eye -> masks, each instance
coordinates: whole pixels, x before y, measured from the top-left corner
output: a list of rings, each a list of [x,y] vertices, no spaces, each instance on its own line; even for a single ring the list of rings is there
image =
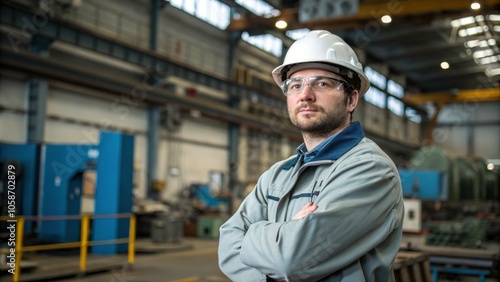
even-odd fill
[[[325,78],[321,78],[313,82],[314,86],[314,87],[318,88],[327,89],[332,88],[334,87],[334,83],[332,80]]]
[[[288,89],[301,89],[302,85],[302,82],[298,81],[291,81],[288,87]]]

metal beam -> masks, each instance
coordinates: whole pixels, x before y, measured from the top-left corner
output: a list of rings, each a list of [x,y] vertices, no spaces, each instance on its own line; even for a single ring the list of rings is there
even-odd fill
[[[406,95],[401,99],[405,102],[409,102],[417,104],[421,104],[429,102],[436,103],[442,103],[446,104],[451,103],[487,102],[491,102],[500,101],[500,89],[496,88],[492,88],[488,89],[472,89],[459,91],[456,95],[450,92],[442,92],[424,93],[413,95]]]
[[[423,45],[407,47],[409,46],[402,47],[402,43],[396,50],[392,49],[378,47],[376,53],[379,58],[388,61],[393,61],[406,60],[410,58],[417,57],[432,57],[435,52],[446,50],[453,47],[463,47],[465,43],[461,42],[447,42],[443,41],[443,42],[430,43]]]
[[[0,66],[4,68],[11,68],[38,75],[45,78],[58,80],[86,87],[121,96],[126,95],[127,101],[130,100],[135,103],[142,102],[159,105],[174,104],[184,108],[198,110],[205,115],[220,120],[256,128],[260,129],[267,128],[273,132],[280,134],[289,136],[295,139],[301,139],[300,132],[291,124],[289,120],[276,116],[273,118],[257,116],[244,112],[239,109],[233,109],[226,105],[220,103],[178,95],[172,91],[161,87],[144,87],[142,80],[135,81],[114,76],[106,76],[95,72],[95,70],[83,69],[79,66],[72,65],[66,62],[61,62],[51,58],[44,58],[34,54],[21,50],[15,51],[10,48],[0,46]]]
[[[184,66],[169,60],[153,51],[134,46],[122,41],[112,39],[75,26],[60,22],[54,19],[47,19],[46,23],[37,27],[36,34],[51,39],[64,42],[89,50],[114,58],[122,60],[143,67],[155,69],[173,76],[177,76],[190,81],[196,84],[202,85],[244,98],[257,97],[259,103],[277,107],[281,107],[283,101],[273,98],[271,94],[253,90],[252,88],[237,85],[232,82],[222,78],[215,77],[206,73],[190,68]],[[18,7],[11,6],[7,3],[0,2],[0,9],[3,15],[8,15],[8,17],[0,17],[0,22],[17,28],[21,31],[26,29],[25,19],[37,18],[36,14],[23,10]],[[4,42],[10,42],[14,41],[20,44],[28,40],[23,33],[20,38],[16,38],[13,34],[2,34]]]
[[[429,73],[429,71],[423,72],[419,72],[418,80],[421,82],[438,81],[452,77],[463,76],[472,74],[483,73],[489,67],[486,65],[477,65],[475,66],[467,67],[463,67],[456,69],[439,70],[439,72]],[[412,74],[407,74],[410,76]],[[466,79],[468,78],[463,78]]]
[[[249,15],[243,18],[231,21],[228,30],[239,31],[255,29],[266,30],[275,29],[274,24],[277,20],[286,20],[290,29],[306,28],[317,28],[330,27],[327,29],[339,29],[359,26],[364,24],[365,22],[374,20],[378,23],[381,16],[388,14],[395,18],[426,14],[436,14],[444,12],[470,11],[471,0],[443,0],[439,1],[431,0],[422,0],[418,1],[406,0],[401,1],[389,1],[374,3],[361,3],[358,8],[358,12],[357,16],[332,18],[312,21],[303,23],[298,22],[298,8],[282,9],[279,16],[270,18],[266,18],[254,15]],[[483,4],[483,10],[493,9],[500,4],[500,0],[485,0]]]

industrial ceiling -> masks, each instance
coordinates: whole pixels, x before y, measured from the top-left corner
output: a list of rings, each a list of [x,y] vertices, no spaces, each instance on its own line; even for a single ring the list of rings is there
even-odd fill
[[[279,10],[280,14],[267,17],[246,13],[241,18],[233,20],[227,29],[234,31],[247,31],[252,34],[273,33],[285,33],[275,28],[275,22],[281,19],[288,23],[287,30],[304,28],[313,29],[325,29],[341,36],[353,46],[365,51],[367,63],[379,65],[389,73],[404,77],[407,94],[420,94],[404,96],[409,102],[420,103],[439,100],[444,103],[475,101],[500,101],[500,0],[475,1],[471,0],[302,0],[268,0],[267,2]],[[383,23],[380,18],[388,14],[393,20],[389,23]],[[481,5],[478,10],[472,10],[471,5],[474,1]],[[448,63],[449,68],[444,70],[441,66],[443,62]]]

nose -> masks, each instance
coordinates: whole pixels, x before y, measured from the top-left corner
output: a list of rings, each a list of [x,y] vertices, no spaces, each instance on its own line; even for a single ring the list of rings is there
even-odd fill
[[[315,99],[314,92],[310,86],[309,83],[304,83],[304,85],[302,90],[303,91],[298,94],[301,101],[311,101]]]

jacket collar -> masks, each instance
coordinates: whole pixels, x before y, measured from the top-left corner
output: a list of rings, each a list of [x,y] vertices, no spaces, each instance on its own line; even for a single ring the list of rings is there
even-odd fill
[[[329,137],[312,150],[310,152],[306,152],[305,145],[303,142],[297,149],[297,153],[296,157],[291,159],[288,163],[283,166],[283,169],[287,170],[294,166],[301,158],[304,158],[304,163],[327,160],[335,161],[352,148],[365,136],[365,134],[361,127],[360,122],[354,122],[342,131]]]

